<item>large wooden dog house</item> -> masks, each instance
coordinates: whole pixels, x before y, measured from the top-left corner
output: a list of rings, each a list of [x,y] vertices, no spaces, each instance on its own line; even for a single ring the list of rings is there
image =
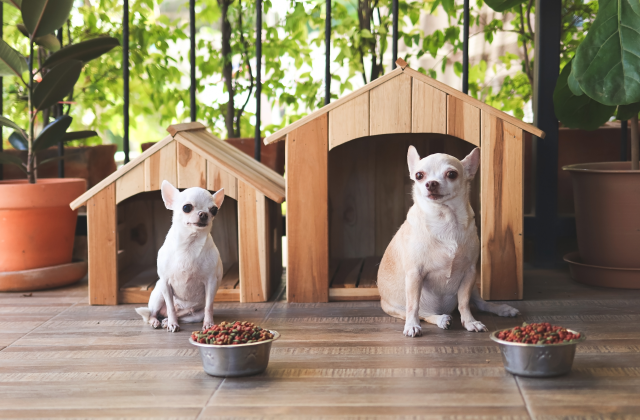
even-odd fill
[[[213,192],[224,187],[225,200],[213,223],[212,234],[221,256],[225,273],[215,301],[261,302],[266,300],[279,282],[282,271],[282,215],[280,205],[285,199],[285,185],[283,177],[227,143],[214,137],[199,123],[171,125],[168,129],[170,134],[71,203],[73,210],[86,204],[88,220],[89,276],[89,303],[96,305],[114,305],[118,303],[146,303],[157,279],[156,259],[171,224],[171,212],[165,208],[159,191],[162,181],[166,180],[179,188],[201,187]]]
[[[287,296],[288,302],[325,302],[329,300],[379,300],[376,284],[377,266],[389,242],[406,217],[406,212],[412,203],[406,158],[408,145],[415,145],[422,157],[430,153],[443,152],[462,158],[476,146],[481,147],[481,165],[472,194],[481,243],[480,279],[482,296],[486,299],[513,300],[522,298],[523,260],[523,130],[543,138],[542,131],[437,81],[407,67],[401,59],[397,69],[267,137],[265,144],[286,140],[287,234],[288,241]]]

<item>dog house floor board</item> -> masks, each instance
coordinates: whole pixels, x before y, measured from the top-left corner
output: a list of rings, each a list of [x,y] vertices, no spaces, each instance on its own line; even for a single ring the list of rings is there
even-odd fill
[[[375,300],[380,300],[380,298],[376,284],[377,273],[381,258],[379,257],[366,257],[368,258],[336,259],[332,259],[330,263],[329,272],[331,283],[329,291],[329,301],[336,301]]]
[[[138,270],[137,274],[131,274],[132,270],[121,272],[120,277],[125,281],[118,294],[118,303],[148,303],[151,292],[158,279],[156,266],[142,270]],[[215,298],[215,302],[240,302],[239,277],[239,270],[238,263],[235,263],[226,270]]]

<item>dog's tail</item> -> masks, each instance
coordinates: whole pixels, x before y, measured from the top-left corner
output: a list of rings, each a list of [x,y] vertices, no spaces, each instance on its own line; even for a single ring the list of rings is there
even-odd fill
[[[150,309],[147,307],[139,307],[134,309],[140,315],[141,315],[145,323],[147,323],[149,322],[150,314]]]

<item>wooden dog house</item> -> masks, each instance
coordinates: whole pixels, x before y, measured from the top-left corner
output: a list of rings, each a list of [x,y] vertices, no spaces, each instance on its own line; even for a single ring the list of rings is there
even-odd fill
[[[389,242],[406,217],[407,210],[412,205],[406,155],[409,144],[416,146],[421,156],[438,152],[448,153],[461,159],[476,146],[481,147],[481,164],[472,193],[472,205],[475,209],[481,244],[480,279],[482,297],[499,301],[522,299],[523,257],[523,130],[543,138],[542,131],[408,67],[404,61],[398,60],[399,68],[265,138],[265,144],[286,140],[287,236],[288,241],[287,296],[288,302],[325,302],[329,300],[379,300],[375,282],[378,264]]]
[[[212,191],[225,188],[225,200],[213,222],[212,235],[222,259],[225,274],[215,299],[219,301],[265,302],[279,282],[282,271],[282,216],[280,204],[285,200],[285,185],[283,177],[232,146],[210,134],[201,123],[171,125],[168,129],[170,134],[71,203],[72,210],[87,205],[89,262],[89,303],[96,305],[114,305],[118,303],[146,303],[157,279],[156,259],[171,224],[171,212],[165,208],[159,189],[164,179],[178,188],[200,187]]]

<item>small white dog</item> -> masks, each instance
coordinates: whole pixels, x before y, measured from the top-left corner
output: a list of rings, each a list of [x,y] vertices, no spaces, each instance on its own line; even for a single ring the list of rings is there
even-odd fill
[[[414,182],[413,191],[414,205],[410,208],[406,220],[394,237],[385,252],[380,265],[377,280],[383,310],[388,314],[405,320],[404,335],[413,337],[421,335],[420,318],[447,330],[450,325],[451,315],[457,304],[463,326],[469,331],[488,331],[484,324],[474,319],[469,307],[470,299],[480,310],[494,313],[501,316],[515,316],[519,313],[516,309],[504,304],[499,305],[484,301],[475,287],[476,267],[480,249],[473,211],[469,203],[470,187],[479,165],[480,150],[476,148],[462,161],[445,154],[433,154],[421,160],[415,148],[410,146],[408,152],[408,164],[411,178]]]
[[[161,324],[157,317],[162,317],[162,327],[171,332],[179,331],[178,321],[187,323],[204,321],[203,330],[213,326],[213,302],[223,274],[222,262],[217,248],[210,233],[213,220],[224,199],[224,188],[212,194],[201,188],[190,188],[181,192],[166,180],[162,182],[161,191],[166,208],[173,211],[172,224],[164,243],[158,252],[157,265],[159,279],[150,296],[148,307],[136,308],[136,312],[154,328],[158,328]]]

